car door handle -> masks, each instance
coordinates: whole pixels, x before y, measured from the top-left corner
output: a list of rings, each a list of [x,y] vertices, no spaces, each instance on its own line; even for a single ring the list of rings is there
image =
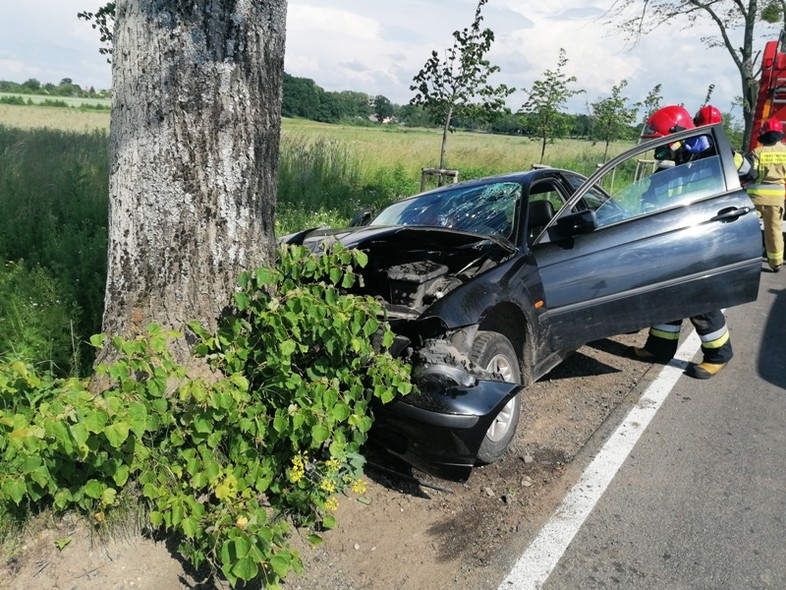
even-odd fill
[[[717,214],[708,221],[723,221],[721,222],[733,221],[751,212],[753,209],[749,207],[739,207],[741,208],[731,207],[720,210]]]

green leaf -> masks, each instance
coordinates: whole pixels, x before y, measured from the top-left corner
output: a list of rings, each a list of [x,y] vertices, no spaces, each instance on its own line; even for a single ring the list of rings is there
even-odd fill
[[[288,428],[289,420],[287,416],[283,414],[277,414],[273,421],[273,426],[275,430],[279,433],[283,432]]]
[[[203,434],[207,434],[213,431],[213,423],[209,416],[199,415],[194,418],[194,428],[196,432]]]
[[[40,456],[35,455],[26,458],[23,464],[23,473],[28,474],[32,473],[38,469],[42,464],[43,462]]]
[[[152,525],[156,528],[162,526],[163,522],[163,516],[161,512],[157,511],[150,511],[150,521]]]
[[[316,534],[310,534],[307,538],[310,544],[315,547],[321,545],[324,541],[322,537],[320,535]]]
[[[355,415],[356,420],[355,425],[361,433],[365,433],[370,430],[373,423],[369,416],[359,416]]]
[[[356,264],[362,268],[366,266],[368,262],[368,255],[364,252],[360,250],[354,250],[354,256]]]
[[[379,325],[378,321],[373,318],[369,318],[366,322],[363,327],[363,333],[368,337],[372,335],[377,329]]]
[[[56,487],[55,483],[52,479],[49,469],[45,465],[41,465],[41,466],[31,473],[30,474],[30,479],[36,483],[44,489],[48,488],[51,483],[55,487]]]
[[[335,517],[331,514],[325,514],[322,521],[322,525],[326,528],[331,529],[335,528],[336,524]]]
[[[316,445],[320,444],[327,440],[330,435],[329,429],[325,426],[321,424],[316,424],[312,429],[312,437]]]
[[[235,302],[238,310],[242,311],[248,309],[250,303],[250,299],[247,294],[243,293],[244,292],[240,292],[235,294]]]
[[[291,564],[291,560],[288,555],[282,555],[282,552],[278,552],[280,553],[270,558],[270,564],[274,572],[281,578],[285,578],[287,574],[290,569]]]
[[[115,503],[117,492],[114,488],[106,488],[102,493],[100,497],[100,501],[103,506],[109,506]]]
[[[178,499],[172,506],[170,512],[170,521],[172,526],[177,526],[182,522],[184,515],[184,510],[182,505]]]
[[[287,356],[291,356],[295,351],[297,346],[295,342],[291,339],[287,339],[280,343],[280,350],[283,355]]]
[[[174,430],[169,434],[169,439],[172,445],[177,447],[183,445],[185,441],[180,430]]]
[[[197,518],[193,516],[189,516],[182,521],[181,524],[182,529],[185,535],[190,538],[194,538],[199,530],[199,524]]]
[[[116,422],[108,426],[104,430],[104,434],[112,447],[119,449],[128,437],[130,430],[129,424],[121,421],[122,422]]]
[[[94,479],[91,479],[84,485],[83,490],[86,495],[91,498],[97,499],[101,497],[105,489],[105,485],[102,483]]]
[[[119,464],[112,475],[114,483],[120,487],[124,486],[127,481],[129,476],[130,470],[128,466],[123,464]]]
[[[15,504],[19,505],[22,501],[27,491],[27,488],[23,481],[14,479],[9,479],[4,481],[1,489],[4,495],[11,499]]]
[[[342,422],[346,420],[351,414],[350,408],[345,404],[340,402],[333,406],[331,411],[331,415],[334,421],[338,422]]]
[[[248,558],[242,558],[237,561],[231,569],[232,573],[240,579],[247,581],[253,580],[259,574],[259,569],[256,562]]]
[[[106,413],[100,410],[88,412],[81,418],[83,423],[89,432],[94,433],[100,433],[104,428],[107,421],[107,417]]]

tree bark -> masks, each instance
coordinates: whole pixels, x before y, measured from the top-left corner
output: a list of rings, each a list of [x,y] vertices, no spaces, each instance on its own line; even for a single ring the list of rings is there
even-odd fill
[[[275,253],[274,223],[287,0],[119,0],[116,4],[113,62],[113,98],[110,134],[110,212],[108,270],[102,331],[110,335],[134,336],[150,323],[182,331],[185,323],[194,319],[213,330],[221,313],[230,305],[239,272],[273,262]],[[188,367],[198,367],[184,338],[172,344],[174,358]]]

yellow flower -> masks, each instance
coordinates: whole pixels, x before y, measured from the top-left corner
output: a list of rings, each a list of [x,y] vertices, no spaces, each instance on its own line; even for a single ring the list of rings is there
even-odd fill
[[[320,489],[321,489],[326,492],[331,494],[335,492],[335,486],[333,482],[327,479],[325,479],[320,482]]]
[[[365,482],[360,478],[353,483],[352,487],[352,491],[357,494],[364,494],[367,490]]]
[[[325,504],[325,508],[331,511],[336,511],[338,508],[338,502],[336,498],[335,497],[331,497],[326,500]]]
[[[289,481],[293,483],[297,483],[303,476],[305,471],[304,456],[297,455],[291,459],[292,467],[289,474]]]
[[[339,460],[335,458],[332,458],[327,460],[325,464],[329,472],[337,472],[340,468],[341,464]]]

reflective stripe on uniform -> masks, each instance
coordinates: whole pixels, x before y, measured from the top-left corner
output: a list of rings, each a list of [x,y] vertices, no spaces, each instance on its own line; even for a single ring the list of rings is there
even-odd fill
[[[750,196],[758,195],[759,196],[778,196],[783,197],[786,189],[783,184],[750,184],[745,187]]]
[[[786,152],[780,151],[762,151],[758,154],[758,158],[761,163],[766,165],[769,164],[786,164]]]
[[[711,333],[700,336],[703,348],[720,348],[729,340],[730,334],[725,324],[722,328]]]
[[[667,340],[678,340],[679,338],[681,325],[663,324],[662,325],[652,326],[649,331],[649,334],[654,337],[661,338]]]

